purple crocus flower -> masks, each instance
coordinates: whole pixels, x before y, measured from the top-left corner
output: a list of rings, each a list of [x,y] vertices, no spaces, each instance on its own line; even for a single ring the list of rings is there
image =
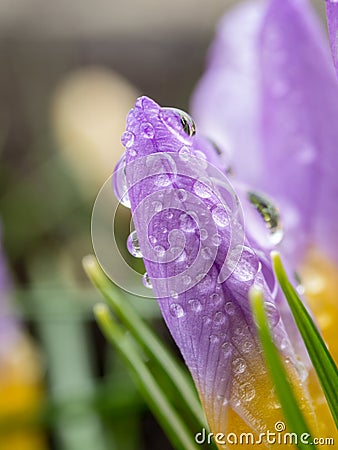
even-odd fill
[[[127,117],[127,129],[122,138],[126,151],[123,157],[125,177],[136,233],[129,243],[133,254],[133,244],[138,250],[138,256],[143,256],[146,269],[145,284],[153,288],[165,321],[189,368],[195,382],[212,431],[217,432],[253,430],[258,433],[274,429],[274,424],[283,417],[266,369],[251,314],[247,292],[253,284],[263,290],[271,328],[308,419],[313,423],[313,411],[307,388],[307,360],[292,346],[291,339],[299,340],[299,336],[288,331],[289,312],[284,309],[284,301],[275,285],[270,264],[263,247],[258,244],[255,236],[245,229],[239,198],[226,175],[224,163],[212,143],[201,136],[189,115],[172,108],[162,108],[148,97],[140,97]]]
[[[272,198],[280,208],[285,237],[280,247],[295,268],[304,257],[304,251],[315,244],[333,261],[338,262],[338,204],[337,153],[338,131],[338,87],[326,38],[323,30],[306,0],[272,0],[268,2],[253,2],[245,3],[223,18],[219,26],[216,38],[210,50],[207,69],[192,98],[192,111],[200,129],[228,152],[236,177],[257,190],[264,192]],[[328,4],[330,29],[332,34],[336,4]]]

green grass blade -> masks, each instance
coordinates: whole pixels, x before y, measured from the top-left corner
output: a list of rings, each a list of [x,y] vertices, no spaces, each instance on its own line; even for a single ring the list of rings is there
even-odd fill
[[[120,355],[124,360],[139,389],[153,413],[163,428],[176,450],[196,450],[199,448],[195,442],[192,433],[190,433],[181,419],[168,400],[165,394],[159,386],[142,359],[132,337],[125,333],[123,329],[113,318],[105,304],[98,304],[94,309],[95,315],[98,323],[103,333],[109,342],[116,348]]]
[[[276,252],[272,252],[272,257],[273,265],[276,276],[288,302],[298,328],[301,334],[318,377],[336,425],[338,428],[338,371],[334,361],[329,352],[322,338],[311,317],[307,311],[294,288],[289,281],[281,260],[280,255]]]
[[[177,362],[177,361],[152,331],[133,309],[117,287],[109,280],[103,272],[94,256],[90,255],[84,258],[83,264],[86,272],[92,282],[102,294],[118,318],[133,335],[137,341],[152,359],[156,363],[163,369],[163,371],[175,386],[178,394],[181,398],[182,405],[185,405],[190,415],[195,418],[198,424],[202,427],[208,428],[206,422],[203,410],[191,381],[188,375]]]
[[[265,359],[273,381],[280,402],[283,410],[286,421],[290,430],[300,436],[304,433],[310,433],[307,425],[299,407],[286,373],[278,352],[273,342],[268,323],[266,313],[264,307],[263,294],[261,290],[252,288],[249,294],[254,317],[258,327],[258,334],[263,348]],[[298,442],[297,447],[300,449],[307,449],[309,446]],[[313,444],[311,447],[314,449],[316,448]]]

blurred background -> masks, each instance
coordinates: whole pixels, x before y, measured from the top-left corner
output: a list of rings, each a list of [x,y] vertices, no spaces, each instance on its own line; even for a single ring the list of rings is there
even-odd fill
[[[139,94],[152,96],[159,104],[187,109],[191,93],[204,68],[206,53],[219,18],[235,1],[214,0],[207,5],[203,0],[170,1],[140,0],[100,0],[96,2],[29,0],[1,0],[0,8],[0,213],[2,244],[0,273],[0,450],[37,450],[42,449],[73,450],[125,450],[171,448],[114,352],[107,346],[93,319],[92,306],[101,298],[87,280],[81,265],[82,257],[92,252],[90,233],[91,210],[98,190],[112,171],[123,150],[120,141],[127,113]],[[170,344],[170,339],[160,318],[155,301],[130,298],[136,308]],[[316,6],[323,8],[325,2],[316,2]],[[121,226],[121,240],[125,237]]]

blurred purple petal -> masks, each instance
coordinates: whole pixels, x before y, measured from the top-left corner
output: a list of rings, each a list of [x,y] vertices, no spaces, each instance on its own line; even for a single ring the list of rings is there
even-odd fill
[[[338,235],[338,178],[334,175],[337,164],[338,120],[338,109],[337,86],[325,36],[309,5],[304,0],[273,0],[269,3],[250,3],[242,5],[222,20],[217,36],[210,52],[208,69],[199,84],[192,100],[192,109],[203,132],[220,143],[227,146],[235,174],[254,189],[265,193],[274,198],[280,209],[286,235],[281,248],[295,263],[309,243],[315,241],[333,258],[337,261]]]
[[[326,0],[327,21],[328,25],[328,29],[330,38],[332,54],[334,63],[336,70],[336,74],[338,79],[338,4],[337,0]]]
[[[267,12],[261,32],[262,102],[262,146],[266,172],[263,189],[275,196],[290,202],[301,214],[301,226],[299,233],[309,233],[309,239],[322,247],[326,253],[337,261],[338,237],[338,181],[336,174],[338,159],[337,147],[338,139],[338,88],[323,31],[306,1],[272,0]]]

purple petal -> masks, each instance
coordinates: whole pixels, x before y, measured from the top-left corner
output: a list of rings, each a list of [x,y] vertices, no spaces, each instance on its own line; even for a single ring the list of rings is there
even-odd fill
[[[338,180],[336,176],[336,170],[338,162],[337,144],[338,140],[338,85],[335,78],[327,46],[321,27],[306,2],[286,0],[282,2],[273,0],[268,9],[261,32],[262,102],[262,147],[266,170],[265,184],[261,187],[274,196],[289,202],[301,213],[301,226],[299,233],[309,233],[309,238],[324,249],[326,253],[337,261],[338,235]]]
[[[271,277],[271,265],[250,244],[244,233],[243,222],[237,196],[225,175],[200,154],[205,148],[209,158],[213,157],[207,142],[193,132],[193,127],[188,117],[175,110],[160,107],[150,99],[141,97],[127,118],[127,130],[123,137],[126,153],[126,175],[134,223],[145,265],[165,321],[193,376],[212,427],[221,431],[226,422],[228,406],[256,431],[264,429],[272,412],[261,413],[262,392],[257,389],[262,386],[270,392],[272,385],[266,372],[248,301],[248,291],[253,284],[263,289],[269,312],[270,323],[282,354],[292,362],[290,369],[297,379],[297,359],[283,324],[276,298],[274,286],[270,286],[266,278]]]
[[[338,79],[338,4],[337,0],[326,0],[326,7],[327,15],[328,29],[330,38],[332,54],[334,63],[336,70],[336,74]]]
[[[309,243],[315,241],[333,258],[337,261],[338,235],[338,180],[334,173],[337,166],[338,116],[337,86],[325,38],[320,26],[308,4],[301,0],[272,0],[269,4],[259,3],[244,4],[222,20],[209,57],[208,69],[199,84],[192,100],[192,109],[203,132],[227,147],[231,157],[231,164],[237,177],[256,190],[265,192],[276,201],[280,208],[285,231],[282,249],[295,264]]]

